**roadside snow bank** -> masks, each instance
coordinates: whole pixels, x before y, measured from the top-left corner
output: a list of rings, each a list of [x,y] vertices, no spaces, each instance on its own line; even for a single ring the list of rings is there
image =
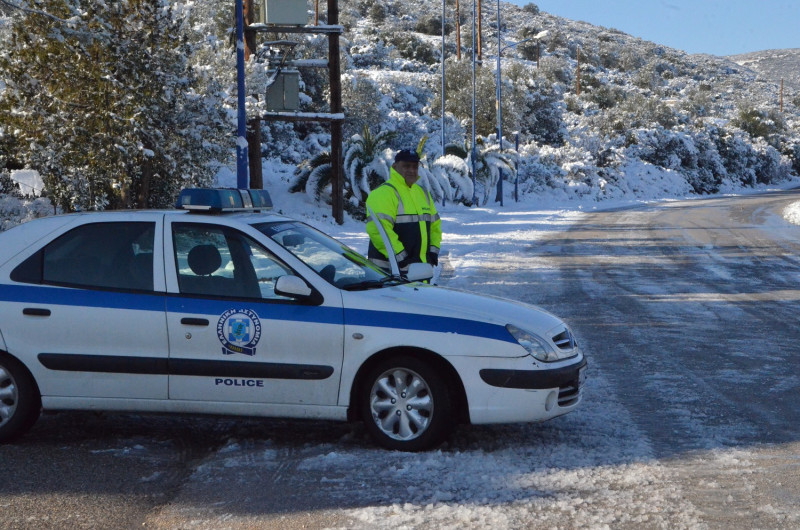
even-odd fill
[[[784,209],[783,215],[785,219],[794,224],[800,225],[800,202],[795,202],[790,205]]]

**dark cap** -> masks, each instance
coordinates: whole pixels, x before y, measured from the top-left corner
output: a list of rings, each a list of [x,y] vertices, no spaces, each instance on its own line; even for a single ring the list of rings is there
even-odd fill
[[[420,158],[416,152],[416,151],[405,149],[397,152],[394,161],[397,162],[402,162],[402,161],[420,163]]]

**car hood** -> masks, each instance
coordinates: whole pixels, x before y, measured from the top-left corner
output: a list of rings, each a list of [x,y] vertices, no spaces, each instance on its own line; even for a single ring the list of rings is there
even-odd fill
[[[550,331],[564,324],[562,320],[541,308],[527,304],[497,297],[477,294],[450,288],[420,284],[410,284],[366,291],[346,293],[345,300],[345,306],[380,310],[457,318],[501,325],[511,324],[543,336],[549,336]]]

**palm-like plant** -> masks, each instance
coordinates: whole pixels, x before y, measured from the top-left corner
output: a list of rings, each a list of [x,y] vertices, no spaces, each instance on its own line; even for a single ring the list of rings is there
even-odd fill
[[[510,177],[515,175],[518,156],[514,150],[502,150],[496,145],[487,145],[482,138],[477,138],[475,153],[475,179],[477,190],[483,197],[481,204],[486,204],[492,191],[495,187],[500,176],[500,170]],[[469,176],[471,176],[472,166],[470,159],[470,151],[467,145],[460,146],[455,144],[449,144],[445,150],[446,154],[454,155],[462,159],[467,167]]]
[[[330,184],[331,176],[331,156],[329,152],[323,152],[315,157],[302,162],[295,171],[295,177],[288,191],[292,193],[304,192],[318,200],[325,198],[326,202],[330,198],[326,196],[326,187]]]
[[[366,124],[361,134],[352,136],[344,156],[344,170],[349,185],[351,197],[356,201],[359,206],[363,205],[370,191],[389,179],[391,163],[387,153],[388,142],[397,135],[392,131],[382,131],[374,135]]]
[[[431,162],[424,152],[424,146],[428,139],[427,135],[422,138],[417,147],[417,152],[420,157],[419,173],[420,177],[420,185],[431,193],[436,201],[443,199],[452,200],[459,200],[467,203],[471,202],[473,188],[469,175],[469,170],[463,159],[451,154],[446,154]]]

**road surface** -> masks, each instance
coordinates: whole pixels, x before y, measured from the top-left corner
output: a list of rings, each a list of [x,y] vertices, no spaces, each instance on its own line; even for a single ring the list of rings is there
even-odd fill
[[[461,427],[440,450],[418,454],[392,453],[373,447],[360,426],[323,422],[276,421],[84,413],[47,414],[19,443],[0,447],[0,527],[7,528],[596,528],[795,528],[800,526],[800,379],[798,310],[800,306],[800,228],[782,220],[782,208],[800,199],[798,191],[678,202],[584,214],[566,231],[553,231],[546,216],[522,216],[504,227],[486,226],[486,233],[507,230],[510,238],[466,277],[445,273],[443,283],[538,304],[568,321],[588,355],[590,370],[583,406],[574,413],[543,424]]]

